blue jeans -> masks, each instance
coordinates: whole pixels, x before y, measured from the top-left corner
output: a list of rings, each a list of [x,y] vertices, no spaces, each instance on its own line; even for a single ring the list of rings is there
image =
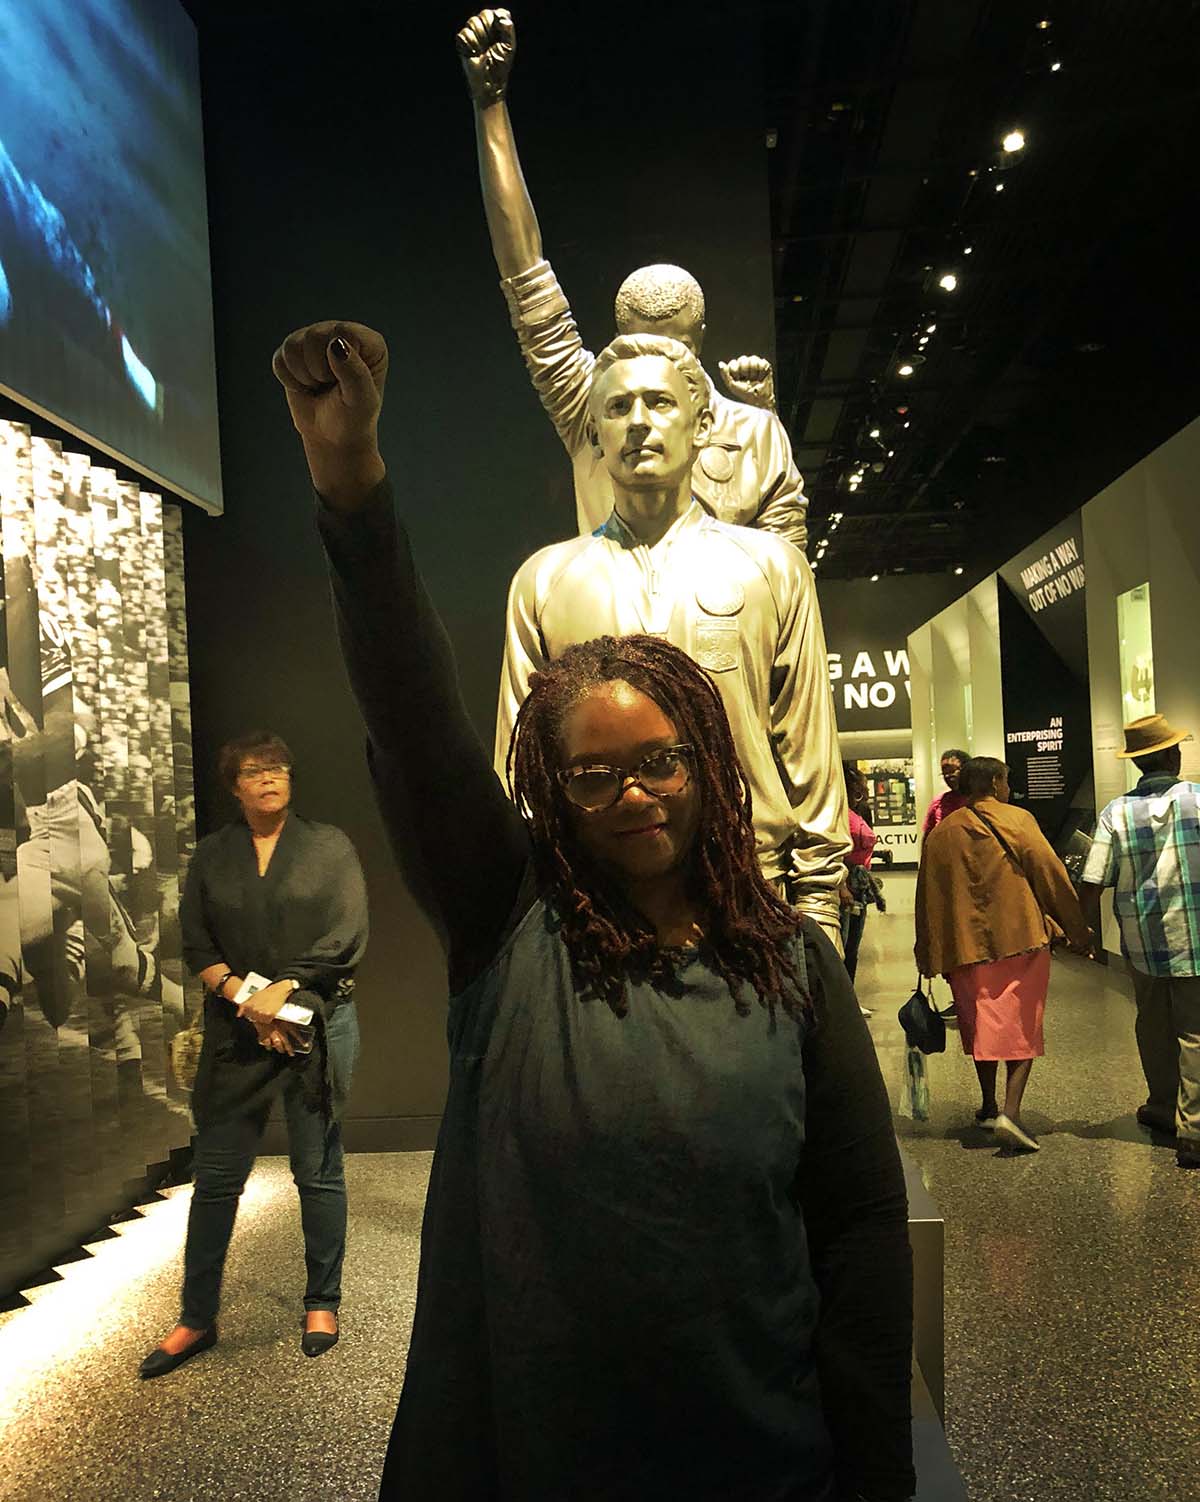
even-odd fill
[[[843,944],[845,965],[852,983],[855,979],[859,950],[865,926],[867,911],[866,906],[855,904],[855,907],[842,907],[841,912],[841,929]]]
[[[299,1193],[307,1272],[305,1310],[337,1310],[340,1300],[347,1214],[340,1118],[358,1055],[359,1032],[354,1002],[342,1002],[331,1012],[327,1026],[327,1055],[334,1119],[329,1123],[305,1104],[300,1074],[285,1067],[279,1076],[287,1128],[291,1173]],[[217,1317],[222,1276],[241,1192],[252,1167],[271,1108],[270,1098],[252,1110],[204,1122],[198,1130],[193,1160],[194,1190],[189,1214],[180,1323],[197,1330],[209,1328]]]

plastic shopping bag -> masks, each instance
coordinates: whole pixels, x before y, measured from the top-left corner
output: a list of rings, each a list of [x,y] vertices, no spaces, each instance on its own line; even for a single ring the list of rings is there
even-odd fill
[[[929,1112],[929,1099],[926,1057],[919,1049],[910,1046],[906,1050],[906,1068],[899,1114],[915,1121],[927,1121]]]

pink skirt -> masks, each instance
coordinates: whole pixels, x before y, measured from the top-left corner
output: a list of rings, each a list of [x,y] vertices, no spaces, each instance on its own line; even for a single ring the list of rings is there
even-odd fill
[[[1049,947],[1011,957],[962,967],[948,974],[964,1053],[979,1061],[1020,1060],[1044,1055],[1043,1020],[1051,963]]]

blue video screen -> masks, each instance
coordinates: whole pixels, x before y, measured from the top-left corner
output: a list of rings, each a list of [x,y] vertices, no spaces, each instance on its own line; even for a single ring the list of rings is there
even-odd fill
[[[0,390],[128,464],[152,480],[214,511],[222,509],[210,269],[196,32],[178,0],[0,0]]]

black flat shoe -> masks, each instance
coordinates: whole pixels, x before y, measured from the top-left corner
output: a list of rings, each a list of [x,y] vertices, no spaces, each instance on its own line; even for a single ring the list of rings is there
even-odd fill
[[[305,1330],[302,1335],[301,1350],[306,1357],[317,1357],[323,1354],[337,1344],[339,1337],[339,1332],[311,1331]]]
[[[195,1341],[182,1351],[174,1354],[168,1352],[160,1347],[156,1348],[145,1357],[139,1367],[139,1376],[143,1379],[155,1378],[173,1370],[196,1355],[213,1347],[217,1342],[218,1336],[215,1324],[208,1329]]]

